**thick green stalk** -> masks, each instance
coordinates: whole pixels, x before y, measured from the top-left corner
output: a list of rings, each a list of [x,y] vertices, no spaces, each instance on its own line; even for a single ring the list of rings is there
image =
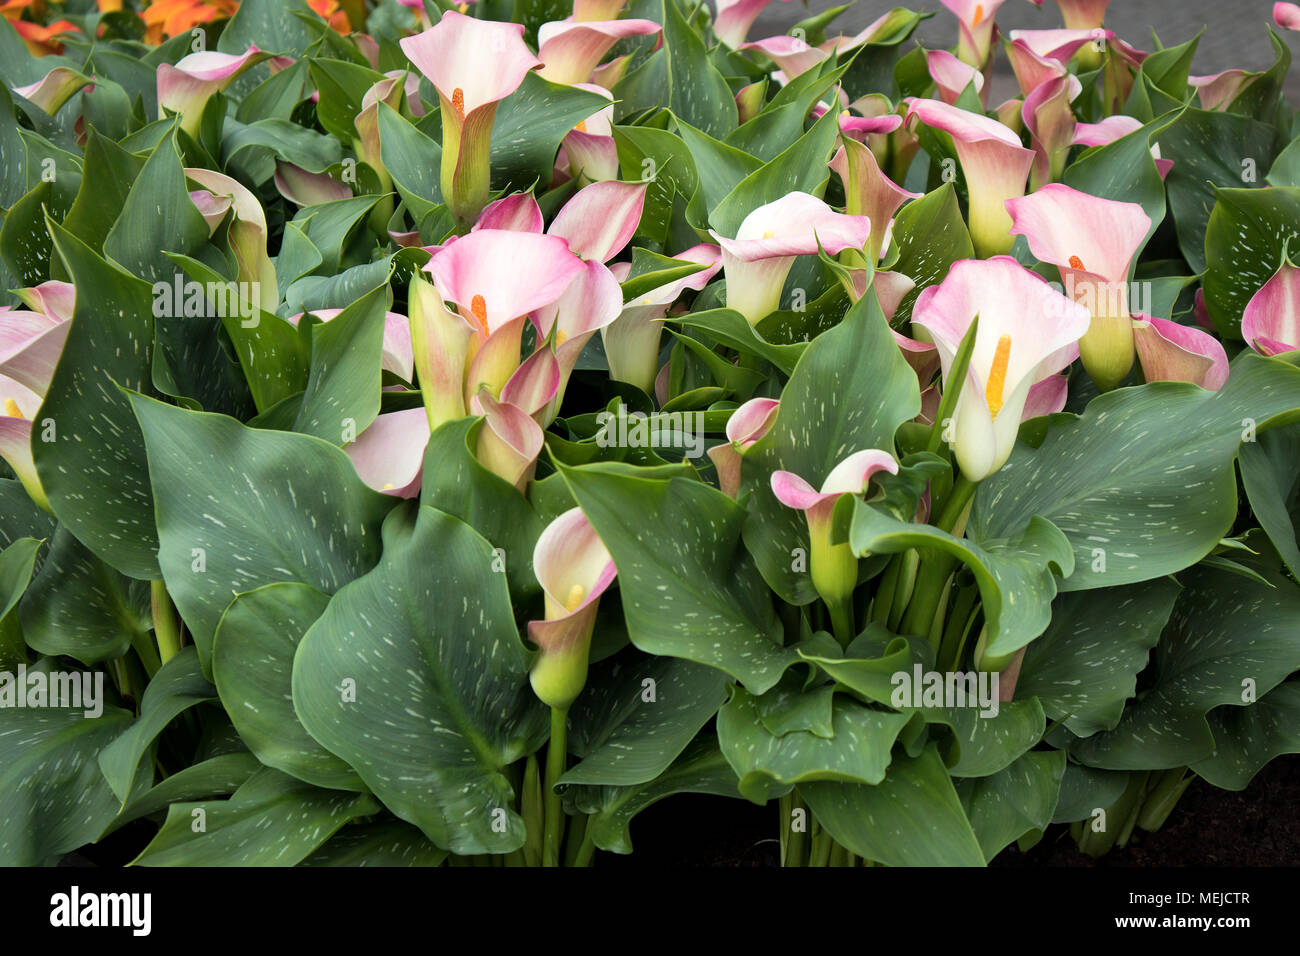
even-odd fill
[[[551,734],[547,752],[546,778],[544,791],[545,813],[545,843],[543,851],[543,867],[559,866],[559,848],[561,844],[565,819],[562,809],[560,797],[554,788],[565,769],[565,757],[567,722],[567,711],[552,707]]]
[[[832,623],[832,632],[842,647],[847,647],[856,636],[854,628],[851,597],[838,600],[828,601],[827,605]]]
[[[572,865],[576,867],[590,867],[596,848],[594,841],[594,828],[589,825],[584,830],[582,841]]]
[[[785,854],[783,858],[783,865],[792,867],[805,865],[805,847],[808,836],[807,830],[812,823],[806,807],[796,791],[791,794],[788,810],[781,821],[782,832],[788,835]],[[803,810],[802,824],[804,829],[797,831],[793,829],[794,815],[797,810]]]
[[[161,580],[152,580],[151,588],[152,619],[159,652],[160,661],[164,664],[180,650],[181,642],[176,611],[166,589],[165,583]]]
[[[523,849],[525,861],[528,866],[541,866],[544,840],[544,817],[539,764],[536,754],[530,754],[526,760],[524,778],[522,786],[521,809],[526,828],[526,841]]]

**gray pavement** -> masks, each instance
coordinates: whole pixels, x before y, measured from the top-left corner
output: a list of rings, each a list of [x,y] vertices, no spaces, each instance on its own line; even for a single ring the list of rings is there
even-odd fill
[[[1153,26],[1165,47],[1183,42],[1205,27],[1193,66],[1193,74],[1210,74],[1233,68],[1258,70],[1270,66],[1274,58],[1265,26],[1272,23],[1272,0],[1111,0],[1106,25],[1137,48],[1152,50],[1151,34]],[[914,37],[928,48],[945,48],[956,44],[957,20],[938,0],[860,0],[833,25],[846,33],[854,33],[897,4],[935,12],[935,16],[923,22]],[[812,14],[838,4],[832,0],[796,0],[788,3],[772,2],[749,32],[752,40],[787,31],[791,25]],[[1045,29],[1063,26],[1054,0],[1047,0],[1041,9],[1028,0],[1006,0],[996,15],[1001,29]],[[1300,106],[1300,32],[1278,30],[1296,58],[1288,82],[1288,98],[1293,107]],[[1016,93],[1004,58],[1000,56],[994,96]]]

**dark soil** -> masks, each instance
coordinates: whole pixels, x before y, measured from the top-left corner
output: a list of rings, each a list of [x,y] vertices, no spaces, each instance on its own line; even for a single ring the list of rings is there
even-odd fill
[[[1300,863],[1300,754],[1274,759],[1243,792],[1223,791],[1196,779],[1160,830],[1152,834],[1137,828],[1127,845],[1095,860],[1078,851],[1065,826],[1052,827],[1041,842],[1025,854],[1012,847],[1000,854],[994,866],[1029,867],[1292,866]],[[634,820],[631,831],[635,853],[626,857],[598,853],[596,866],[658,867],[669,866],[766,867],[778,865],[775,808],[711,796],[679,795],[646,809]]]

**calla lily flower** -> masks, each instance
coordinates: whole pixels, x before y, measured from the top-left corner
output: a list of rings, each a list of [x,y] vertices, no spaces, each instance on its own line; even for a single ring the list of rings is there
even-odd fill
[[[475,329],[458,314],[447,309],[442,297],[432,284],[417,276],[412,276],[408,292],[408,305],[414,369],[418,378],[429,426],[433,430],[445,422],[465,417],[467,405],[465,398],[465,375],[472,347],[481,344],[475,341]]]
[[[654,21],[642,19],[600,21],[554,21],[542,24],[538,31],[539,57],[543,64],[539,74],[554,83],[573,84],[587,82],[602,59],[617,42],[628,37],[652,35],[660,32],[661,26]]]
[[[441,248],[424,267],[432,276],[440,297],[454,303],[471,334],[463,353],[470,363],[463,383],[466,404],[484,383],[495,396],[518,366],[523,324],[530,314],[556,302],[585,268],[561,237],[483,228]],[[449,364],[443,370],[453,378],[462,337],[453,331],[455,325],[437,319],[437,308],[421,308],[421,323],[434,322],[441,331],[411,327],[417,362],[421,361],[421,335],[425,348],[444,351]],[[436,390],[447,387],[442,374],[435,374]],[[444,360],[431,360],[430,371]],[[430,397],[428,387],[424,385],[427,403]]]
[[[282,196],[299,207],[311,206],[344,199],[352,198],[353,192],[349,186],[325,173],[312,173],[292,164],[281,161],[276,164],[274,179],[275,186]]]
[[[1003,0],[941,0],[944,6],[958,18],[960,30],[957,57],[977,69],[982,70],[989,61],[995,28],[994,17]]]
[[[1076,130],[1071,145],[1096,146],[1107,145],[1141,128],[1143,124],[1136,118],[1121,114],[1117,114],[1103,119],[1096,124],[1080,123],[1076,124]]]
[[[725,431],[728,442],[709,448],[708,453],[717,470],[720,489],[734,500],[739,492],[742,459],[745,451],[766,435],[775,419],[779,406],[779,400],[770,398],[755,398],[738,407],[728,419]]]
[[[37,106],[51,116],[55,115],[71,96],[84,87],[89,86],[93,90],[90,79],[81,73],[66,67],[56,67],[34,84],[14,88],[15,93]]]
[[[553,420],[563,399],[569,379],[583,350],[592,337],[617,319],[623,307],[622,291],[617,279],[608,267],[597,260],[582,263],[582,269],[551,308],[539,310],[533,319],[541,336],[548,336],[554,331],[555,349],[561,375],[559,387],[544,421],[547,425]]]
[[[561,385],[561,373],[560,364],[554,349],[549,346],[543,346],[521,364],[519,368],[502,389],[501,401],[517,407],[538,421],[554,401]],[[476,396],[471,405],[474,413],[483,414],[482,406]]]
[[[900,188],[882,172],[872,151],[862,144],[847,138],[829,163],[830,167],[839,177],[843,184],[847,214],[865,216],[871,223],[882,224],[889,223],[897,211],[907,200],[920,198],[921,194]],[[873,266],[881,255],[886,229],[872,229],[868,242],[868,254]]]
[[[762,79],[741,88],[735,95],[738,113],[738,121],[741,126],[758,115],[766,101],[767,79]]]
[[[1063,74],[1043,82],[1025,98],[1022,109],[1022,117],[1031,134],[1035,149],[1035,160],[1031,171],[1030,184],[1032,189],[1037,189],[1049,182],[1059,179],[1063,172],[1075,131],[1076,122],[1069,103],[1082,91],[1080,81],[1071,74]]]
[[[75,304],[76,288],[71,282],[50,280],[36,286],[23,289],[15,290],[15,294],[31,310],[61,323],[71,319]]]
[[[1035,158],[1034,151],[1025,149],[1012,131],[996,120],[930,99],[908,98],[908,121],[914,116],[926,125],[950,135],[966,181],[969,199],[969,226],[976,252],[982,257],[1010,251],[1014,241],[1010,234],[1011,221],[1005,205],[1006,200],[1024,195],[1026,181]]]
[[[606,21],[616,19],[626,4],[626,0],[574,0],[573,7],[573,19],[580,22],[595,21]]]
[[[1047,415],[1062,412],[1068,399],[1068,375],[1060,374],[1047,377],[1031,386],[1021,417],[1022,422]]]
[[[780,35],[761,40],[740,44],[740,49],[756,49],[763,53],[777,65],[786,82],[790,81],[829,58],[831,54],[824,50],[810,45],[800,38],[787,35]]]
[[[942,101],[953,106],[966,88],[974,84],[976,94],[982,94],[984,87],[984,78],[981,72],[943,49],[926,52],[927,67],[930,75],[936,84]]]
[[[850,601],[858,577],[857,558],[848,542],[831,543],[832,514],[841,494],[859,495],[865,492],[873,476],[880,472],[897,474],[898,464],[890,452],[870,448],[852,454],[836,465],[817,491],[802,476],[786,471],[775,471],[770,478],[773,495],[784,505],[804,512],[810,537],[809,572],[815,588],[832,612],[836,635],[842,642],[851,638]]]
[[[216,199],[228,198],[235,214],[228,236],[230,245],[238,264],[238,281],[250,283],[254,292],[256,305],[263,310],[273,312],[278,304],[277,273],[267,251],[267,223],[261,205],[251,191],[231,177],[201,167],[184,169],[186,177],[200,186]]]
[[[861,249],[866,245],[872,227],[866,216],[848,215],[835,212],[823,201],[806,193],[796,191],[754,210],[742,222],[734,239],[720,236],[714,231],[709,232],[722,248],[722,260],[727,282],[727,307],[739,312],[753,325],[777,309],[785,280],[796,256],[817,254],[819,247],[831,256],[845,249]]]
[[[1233,101],[1262,74],[1238,69],[1234,69],[1212,75],[1192,76],[1188,79],[1189,85],[1197,89],[1202,108],[1209,111],[1226,111]]]
[[[424,454],[431,432],[424,409],[418,408],[380,414],[355,441],[344,448],[362,481],[371,488],[394,497],[409,498],[418,495],[421,487]]]
[[[1110,31],[1100,28],[1092,30],[1012,30],[1006,49],[1022,95],[1027,96],[1042,83],[1067,72],[1067,65],[1076,52],[1086,44],[1106,41],[1114,35]]]
[[[49,511],[49,504],[35,468],[31,446],[33,421],[43,401],[42,396],[10,377],[0,373],[0,456],[12,469],[31,499],[41,507]]]
[[[547,233],[565,239],[571,252],[587,261],[607,262],[621,251],[631,239],[641,219],[648,184],[605,181],[590,185],[578,191],[558,212]]]
[[[390,71],[383,79],[373,84],[363,96],[361,107],[354,120],[357,136],[353,144],[359,160],[372,168],[380,179],[380,192],[387,193],[391,188],[391,177],[382,160],[382,147],[379,130],[378,108],[381,102],[394,110],[399,107],[404,94],[407,78],[415,75],[403,71]],[[388,200],[377,204],[372,214],[372,222],[382,227],[391,216],[392,202]]]
[[[474,399],[483,412],[484,422],[478,433],[475,456],[484,467],[512,485],[522,494],[533,476],[538,458],[544,445],[544,431],[526,411],[514,405],[494,399],[485,386]]]
[[[1031,252],[1041,261],[1056,265],[1068,296],[1087,307],[1092,316],[1091,326],[1079,345],[1084,368],[1103,391],[1116,387],[1127,375],[1134,358],[1133,333],[1129,310],[1127,283],[1131,265],[1150,231],[1151,221],[1139,204],[1114,201],[1087,194],[1061,184],[1051,184],[1028,196],[1008,202],[1014,233],[1026,235]]]
[[[1241,328],[1242,335],[1249,346],[1264,355],[1276,355],[1300,349],[1300,269],[1284,257],[1281,267],[1252,297],[1244,310]]]
[[[706,267],[700,271],[658,287],[626,303],[615,321],[600,330],[612,380],[628,382],[650,395],[655,384],[663,319],[672,305],[682,293],[688,290],[698,291],[704,288],[721,269],[721,248],[711,244],[701,244],[675,255],[675,259],[698,263]],[[631,265],[625,262],[609,267],[619,281],[626,281]]]
[[[557,166],[564,174],[581,182],[595,182],[617,179],[619,174],[617,147],[612,134],[614,116],[612,92],[602,86],[591,84],[575,84],[577,88],[597,93],[611,101],[609,105],[578,124],[564,139],[561,149],[562,163],[557,162]]]
[[[392,312],[386,312],[381,361],[382,369],[390,372],[407,382],[414,381],[414,358],[408,317]],[[314,309],[311,313],[323,322],[329,322],[342,313],[343,309]],[[288,321],[297,328],[303,316],[303,312],[289,317]]]
[[[714,32],[723,43],[734,49],[738,49],[744,42],[750,26],[771,0],[716,0],[717,13],[714,22]]]
[[[1077,353],[1076,342],[1089,329],[1089,311],[1054,290],[1047,282],[1005,255],[986,260],[963,260],[955,263],[942,283],[925,289],[914,304],[912,322],[928,331],[939,352],[946,388],[960,388],[954,413],[952,446],[959,466],[967,479],[976,483],[999,469],[1011,454],[1031,387],[1068,366]],[[961,341],[978,315],[979,325],[966,379],[959,383],[948,380]]]
[[[415,36],[403,38],[399,44],[406,55],[437,90],[440,101],[443,133],[442,146],[441,191],[458,220],[467,224],[473,222],[488,200],[490,175],[489,154],[491,132],[498,102],[517,89],[528,72],[542,65],[523,42],[523,25],[470,18],[454,11],[447,11],[436,25]]]
[[[531,192],[516,192],[497,200],[485,207],[471,231],[486,229],[503,230],[519,232],[542,233],[544,229],[544,221],[542,213]]]
[[[1300,31],[1300,5],[1288,2],[1275,2],[1273,9],[1273,18],[1277,26],[1286,29]]]
[[[580,509],[574,508],[558,516],[540,535],[534,550],[533,570],[544,591],[544,620],[528,622],[529,637],[540,649],[529,677],[534,691],[543,703],[561,712],[567,711],[586,683],[590,645],[600,598],[616,577],[617,571],[608,551]]]
[[[1188,381],[1211,391],[1218,391],[1228,379],[1229,365],[1226,353],[1218,339],[1206,332],[1171,321],[1138,313],[1133,318],[1135,348],[1147,381]]]
[[[1110,0],[1056,0],[1058,6],[1061,10],[1066,27],[1071,29],[1086,30],[1102,26]],[[1038,6],[1042,6],[1044,0],[1029,0]]]
[[[213,94],[224,89],[244,71],[270,56],[251,44],[244,53],[236,55],[209,51],[194,52],[184,57],[174,65],[163,64],[158,67],[156,80],[160,120],[169,112],[181,115],[181,128],[191,135],[196,135],[204,105]]]

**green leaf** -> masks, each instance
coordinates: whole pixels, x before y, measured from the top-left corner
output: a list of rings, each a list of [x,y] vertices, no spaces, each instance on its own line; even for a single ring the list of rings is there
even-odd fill
[[[382,101],[378,105],[378,126],[381,145],[382,161],[392,178],[398,192],[417,223],[443,202],[440,183],[441,146]]]
[[[249,45],[256,45],[262,49],[277,54],[301,57],[313,39],[312,31],[295,14],[313,15],[305,0],[243,0],[232,18],[222,31],[218,43],[218,50],[223,53],[242,54]]]
[[[658,479],[638,476],[637,469],[625,465],[599,463],[577,467],[557,466],[578,503],[611,554],[619,572],[619,587],[631,642],[646,653],[679,657],[720,668],[757,694],[775,685],[794,653],[779,644],[782,629],[765,586],[740,541],[744,510],[717,489],[687,478]]]
[[[490,157],[493,189],[527,189],[535,182],[547,183],[552,178],[555,160],[561,141],[576,125],[610,104],[601,94],[547,81],[531,71],[515,92],[499,103],[492,127]],[[436,172],[438,158],[425,159]]]
[[[1002,849],[1029,833],[1044,831],[1051,822],[1058,800],[1067,757],[1063,751],[1027,752],[1010,766],[993,775],[957,782],[957,791],[987,862],[991,862]]]
[[[378,807],[370,795],[318,789],[272,769],[265,769],[252,776],[229,800],[171,804],[161,830],[131,864],[142,866],[294,866],[314,852],[351,819],[373,813]],[[203,830],[194,827],[198,818],[203,820]]]
[[[973,246],[958,204],[955,188],[952,183],[946,183],[924,196],[903,206],[894,220],[892,235],[898,257],[891,269],[912,279],[917,284],[902,300],[894,316],[894,321],[901,324],[910,321],[912,308],[921,291],[941,281],[955,262],[973,257]]]
[[[49,553],[22,600],[19,610],[25,639],[30,647],[44,655],[72,657],[87,666],[121,657],[135,642],[150,640],[151,616],[148,584],[127,578],[89,551],[63,526],[54,531]]]
[[[1283,250],[1290,242],[1292,248],[1300,248],[1300,188],[1287,186],[1264,189],[1221,189],[1205,230],[1206,273],[1203,282],[1206,306],[1221,336],[1239,338],[1242,315],[1248,302],[1281,266]]]
[[[55,245],[77,287],[95,293],[78,296],[68,337],[40,412],[41,420],[53,420],[56,440],[32,442],[36,470],[55,514],[69,530],[108,565],[133,578],[158,578],[157,539],[144,443],[120,387],[143,390],[152,382],[152,299],[148,284],[111,265],[56,224],[49,224]]]
[[[901,754],[896,755],[883,782],[876,785],[823,782],[802,784],[797,788],[817,820],[838,843],[864,858],[890,866],[982,866],[986,860],[934,744],[929,746],[914,758]]]
[[[770,476],[776,470],[792,471],[816,487],[851,453],[873,448],[894,452],[893,435],[901,424],[919,414],[920,400],[916,376],[898,351],[874,296],[864,296],[847,314],[841,324],[816,338],[805,350],[781,396],[781,406],[767,435],[745,453],[740,495],[750,509],[744,530],[745,543],[769,586],[786,602],[803,605],[817,598],[807,570],[794,571],[794,549],[809,549],[805,515],[780,503],[771,491]]]
[[[440,866],[449,854],[431,842],[416,828],[400,821],[383,821],[346,826],[299,865],[311,867],[375,866],[380,867],[419,866]]]
[[[1161,382],[1115,390],[1093,400],[1080,418],[1057,420],[1038,449],[1019,443],[1005,467],[982,483],[977,493],[967,534],[980,543],[1014,537],[1037,516],[1051,521],[1067,536],[1075,552],[1075,573],[1062,583],[1062,590],[1082,590],[1150,580],[1192,565],[1210,553],[1230,529],[1238,511],[1232,462],[1246,433],[1274,415],[1300,407],[1300,370],[1279,360],[1243,353],[1233,362],[1229,380],[1221,391],[1211,393],[1184,383]]]
[[[187,802],[233,793],[255,773],[264,768],[253,755],[247,752],[223,754],[199,761],[176,772],[130,802],[113,822],[111,830],[137,819],[163,811],[172,803]]]
[[[381,361],[388,292],[386,281],[349,305],[331,321],[311,326],[311,358],[307,385],[294,430],[317,437],[341,446],[362,433],[374,420],[380,409],[382,378]]]
[[[99,753],[99,764],[106,780],[124,806],[131,796],[141,763],[163,730],[181,713],[199,704],[217,699],[215,688],[203,677],[197,654],[192,647],[186,647],[167,661],[149,682],[140,703],[140,715],[127,730]],[[142,778],[148,786],[153,782],[153,768],[151,762],[143,771]]]
[[[1070,745],[1071,754],[1083,763],[1107,769],[1130,770],[1166,769],[1196,763],[1213,755],[1216,742],[1205,713],[1224,704],[1238,709],[1265,695],[1300,666],[1300,586],[1268,570],[1262,572],[1273,588],[1239,575],[1223,573],[1212,568],[1196,567],[1179,576],[1184,586],[1163,639],[1157,646],[1149,687],[1127,706],[1115,730],[1099,733]]]
[[[1215,743],[1215,751],[1211,756],[1192,765],[1194,771],[1213,785],[1228,790],[1243,790],[1264,765],[1279,755],[1300,753],[1300,683],[1290,682],[1276,687],[1250,707],[1221,707],[1211,712],[1208,719]]]
[[[736,103],[727,82],[710,60],[702,38],[688,23],[674,0],[662,0],[663,54],[667,87],[657,90],[658,101],[667,105],[675,115],[715,138],[723,136],[735,128],[738,118]]]
[[[669,657],[653,657],[630,650],[591,666],[586,687],[571,708],[568,749],[581,760],[560,778],[560,785],[593,785],[626,786],[648,783],[666,770],[717,711],[725,696],[725,674],[712,668]]]
[[[1052,620],[1046,631],[1027,648],[1016,687],[1017,695],[1039,698],[1048,717],[1061,721],[1074,734],[1083,737],[1116,727],[1127,701],[1134,696],[1138,674],[1146,667],[1151,649],[1155,647],[1172,611],[1179,589],[1172,580],[1165,578],[1106,590],[1102,595],[1079,591],[1059,595],[1052,604]]]
[[[1113,805],[1125,791],[1131,775],[1127,772],[1101,770],[1069,761],[1062,778],[1058,803],[1052,818],[1052,823],[1070,823],[1087,820],[1099,809],[1103,810]]]
[[[1300,580],[1300,550],[1293,516],[1297,495],[1297,485],[1300,480],[1300,424],[1291,424],[1258,433],[1256,442],[1244,442],[1237,453],[1243,487],[1249,499],[1252,511],[1291,573]]]
[[[775,201],[796,190],[820,196],[830,176],[828,163],[839,139],[838,113],[829,112],[817,120],[802,136],[770,162],[748,174],[709,214],[709,221],[721,235],[733,237],[746,216],[756,208]]]
[[[210,666],[212,637],[233,594],[282,581],[300,582],[329,594],[372,567],[379,556],[379,527],[393,500],[367,488],[342,450],[311,436],[252,429],[224,416],[181,410],[131,393],[130,399],[146,440],[160,532],[159,562],[166,585],[195,641],[206,668]]]
[[[212,646],[212,674],[222,702],[240,736],[262,763],[314,785],[331,789],[364,790],[357,773],[308,734],[294,711],[291,686],[294,656],[303,636],[324,611],[330,596],[302,583],[280,582],[238,595],[222,616]]]
[[[293,665],[294,708],[310,734],[350,764],[391,811],[421,829],[436,845],[460,854],[510,852],[524,845],[524,821],[513,811],[514,791],[504,769],[537,747],[545,736],[546,714],[528,686],[529,655],[517,635],[505,580],[492,568],[494,557],[490,544],[460,520],[423,506],[412,524],[408,508],[395,511],[384,525],[384,553],[377,568],[343,588],[302,640]]]
[[[80,710],[53,708],[7,708],[0,709],[0,818],[6,822],[0,830],[0,866],[52,866],[61,855],[97,839],[116,814],[121,804],[101,775],[96,755],[132,722],[130,711],[109,707],[97,718],[86,718]]]
[[[789,344],[778,344],[767,341],[739,312],[727,309],[713,309],[671,317],[669,321],[679,322],[685,326],[703,330],[723,344],[749,355],[757,356],[771,363],[789,375],[806,349],[805,343]]]
[[[1152,138],[1161,138],[1182,113],[1172,112],[1151,121],[1141,128],[1106,145],[1085,150],[1065,171],[1062,181],[1077,190],[1112,200],[1139,203],[1152,222],[1151,233],[1155,231],[1165,216],[1166,204],[1165,187],[1150,151]]]
[[[793,785],[814,781],[841,781],[879,785],[885,778],[894,742],[911,716],[870,708],[842,694],[833,701],[832,736],[827,739],[807,731],[795,731],[779,736],[770,732],[762,720],[757,698],[736,686],[729,702],[721,709],[718,719],[719,746],[738,776],[741,794],[758,805],[789,792]]]
[[[735,774],[720,752],[712,735],[700,735],[665,772],[648,783],[625,787],[575,788],[575,802],[584,812],[593,814],[587,822],[596,847],[620,854],[631,854],[630,822],[637,814],[660,800],[678,793],[701,793],[729,797],[738,797]]]
[[[21,538],[47,538],[53,533],[56,523],[53,516],[35,504],[17,479],[4,478],[0,480],[0,548],[7,548]]]

